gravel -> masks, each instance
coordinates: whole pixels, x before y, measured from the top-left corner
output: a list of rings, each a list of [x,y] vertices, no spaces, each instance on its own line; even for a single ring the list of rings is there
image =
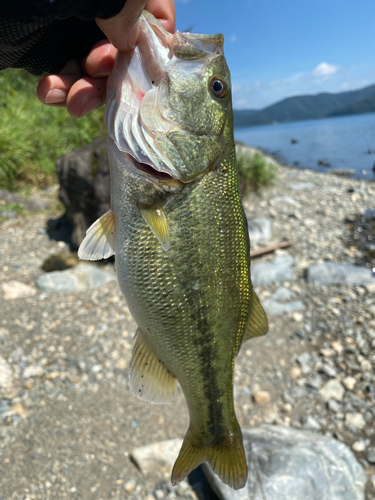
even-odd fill
[[[179,393],[174,405],[151,405],[131,396],[128,389],[129,369],[135,324],[114,280],[83,290],[61,292],[37,289],[36,284],[40,276],[47,276],[40,267],[47,257],[69,250],[63,241],[49,240],[45,228],[48,217],[56,219],[60,214],[51,209],[0,221],[0,299],[2,303],[0,327],[0,490],[5,499],[135,499],[155,498],[155,492],[161,490],[167,498],[199,498],[214,498],[201,485],[203,478],[181,490],[168,483],[170,472],[157,468],[143,475],[129,456],[135,448],[167,440],[183,438],[188,426],[188,416],[183,396]],[[366,500],[375,497],[375,465],[374,460],[375,438],[375,288],[372,281],[322,284],[306,280],[307,270],[328,262],[357,267],[362,257],[355,245],[345,246],[346,220],[375,205],[375,187],[373,183],[279,166],[278,178],[274,186],[243,200],[248,219],[268,219],[272,228],[270,244],[286,239],[295,243],[288,251],[278,251],[253,260],[252,267],[256,290],[262,302],[270,299],[279,304],[302,302],[303,308],[287,313],[269,309],[269,334],[246,343],[237,356],[235,374],[235,406],[241,428],[250,429],[264,423],[298,430],[312,425],[320,435],[329,434],[352,450],[365,469],[368,477]],[[4,300],[4,285],[16,280],[36,291],[27,296]],[[34,198],[53,208],[56,189],[32,194]],[[101,264],[93,267],[114,277],[113,264]],[[265,404],[257,404],[252,396],[259,391],[268,393]]]

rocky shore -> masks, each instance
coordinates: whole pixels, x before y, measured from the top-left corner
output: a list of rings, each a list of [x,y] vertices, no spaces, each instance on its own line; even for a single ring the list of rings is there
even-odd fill
[[[183,397],[180,393],[175,404],[167,406],[152,405],[130,396],[128,385],[128,373],[135,326],[117,284],[112,263],[102,266],[86,264],[53,273],[45,273],[40,267],[48,256],[69,251],[65,242],[50,240],[46,231],[47,219],[59,217],[55,208],[56,188],[31,195],[40,203],[39,208],[22,216],[15,214],[0,219],[0,298],[2,303],[0,321],[0,495],[3,499],[175,499],[215,499],[200,476],[194,476],[174,488],[169,484],[170,464],[155,456],[153,469],[141,471],[130,457],[134,449],[157,442],[183,437],[188,425],[188,416]],[[254,248],[289,240],[293,246],[252,259],[252,274],[255,287],[269,315],[270,331],[265,337],[253,339],[242,348],[236,362],[235,381],[236,412],[242,429],[251,429],[263,423],[310,431],[331,436],[351,449],[367,474],[366,500],[375,500],[375,277],[366,263],[369,258],[356,243],[351,222],[367,214],[371,223],[375,201],[375,184],[357,180],[277,165],[278,176],[274,185],[244,199],[244,208],[249,221]]]

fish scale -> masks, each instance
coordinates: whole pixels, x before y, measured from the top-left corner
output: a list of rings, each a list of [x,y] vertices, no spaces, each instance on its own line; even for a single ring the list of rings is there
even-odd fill
[[[130,387],[133,394],[148,401],[166,403],[174,399],[177,380],[185,396],[190,417],[190,425],[172,472],[173,485],[203,462],[207,462],[224,482],[237,489],[244,486],[247,478],[247,467],[240,428],[235,415],[233,395],[234,362],[243,341],[267,332],[267,319],[252,287],[250,276],[250,247],[246,220],[241,203],[236,166],[229,73],[222,50],[223,35],[170,34],[149,14],[145,13],[140,20],[140,41],[133,54],[119,54],[109,84],[107,121],[108,133],[108,153],[111,175],[111,209],[90,228],[79,250],[79,257],[95,260],[115,253],[118,279],[129,308],[138,326],[131,363]],[[139,74],[145,91],[145,104],[141,113],[142,100],[139,96]]]

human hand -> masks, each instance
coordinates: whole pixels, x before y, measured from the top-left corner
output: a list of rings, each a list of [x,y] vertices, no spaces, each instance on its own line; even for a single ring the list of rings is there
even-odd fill
[[[98,42],[92,49],[82,64],[82,69],[77,61],[69,61],[58,75],[48,75],[40,81],[37,90],[37,96],[42,103],[53,106],[62,107],[67,107],[68,112],[74,117],[82,117],[104,104],[106,97],[106,80],[112,69],[117,50],[125,51],[133,48],[137,40],[138,32],[137,22],[144,7],[161,21],[167,31],[173,33],[175,29],[175,11],[174,0],[127,0],[121,12],[116,16],[107,20],[96,19],[97,24],[109,39]]]

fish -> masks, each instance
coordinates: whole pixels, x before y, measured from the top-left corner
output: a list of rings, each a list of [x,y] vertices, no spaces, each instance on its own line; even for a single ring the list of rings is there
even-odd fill
[[[147,401],[164,404],[173,401],[179,383],[187,403],[190,423],[178,457],[173,467],[171,481],[175,485],[202,463],[207,462],[222,481],[235,489],[244,487],[248,475],[241,430],[235,414],[233,390],[234,362],[242,344],[247,340],[266,333],[268,329],[267,318],[251,283],[250,270],[250,246],[247,224],[239,190],[234,140],[230,73],[224,55],[222,34],[168,33],[150,13],[144,11],[139,22],[139,39],[134,51],[118,54],[113,71],[108,80],[105,120],[108,132],[108,154],[111,183],[111,209],[89,228],[78,252],[80,259],[95,260],[114,256],[119,285],[137,325],[130,369],[130,389],[132,394]]]

